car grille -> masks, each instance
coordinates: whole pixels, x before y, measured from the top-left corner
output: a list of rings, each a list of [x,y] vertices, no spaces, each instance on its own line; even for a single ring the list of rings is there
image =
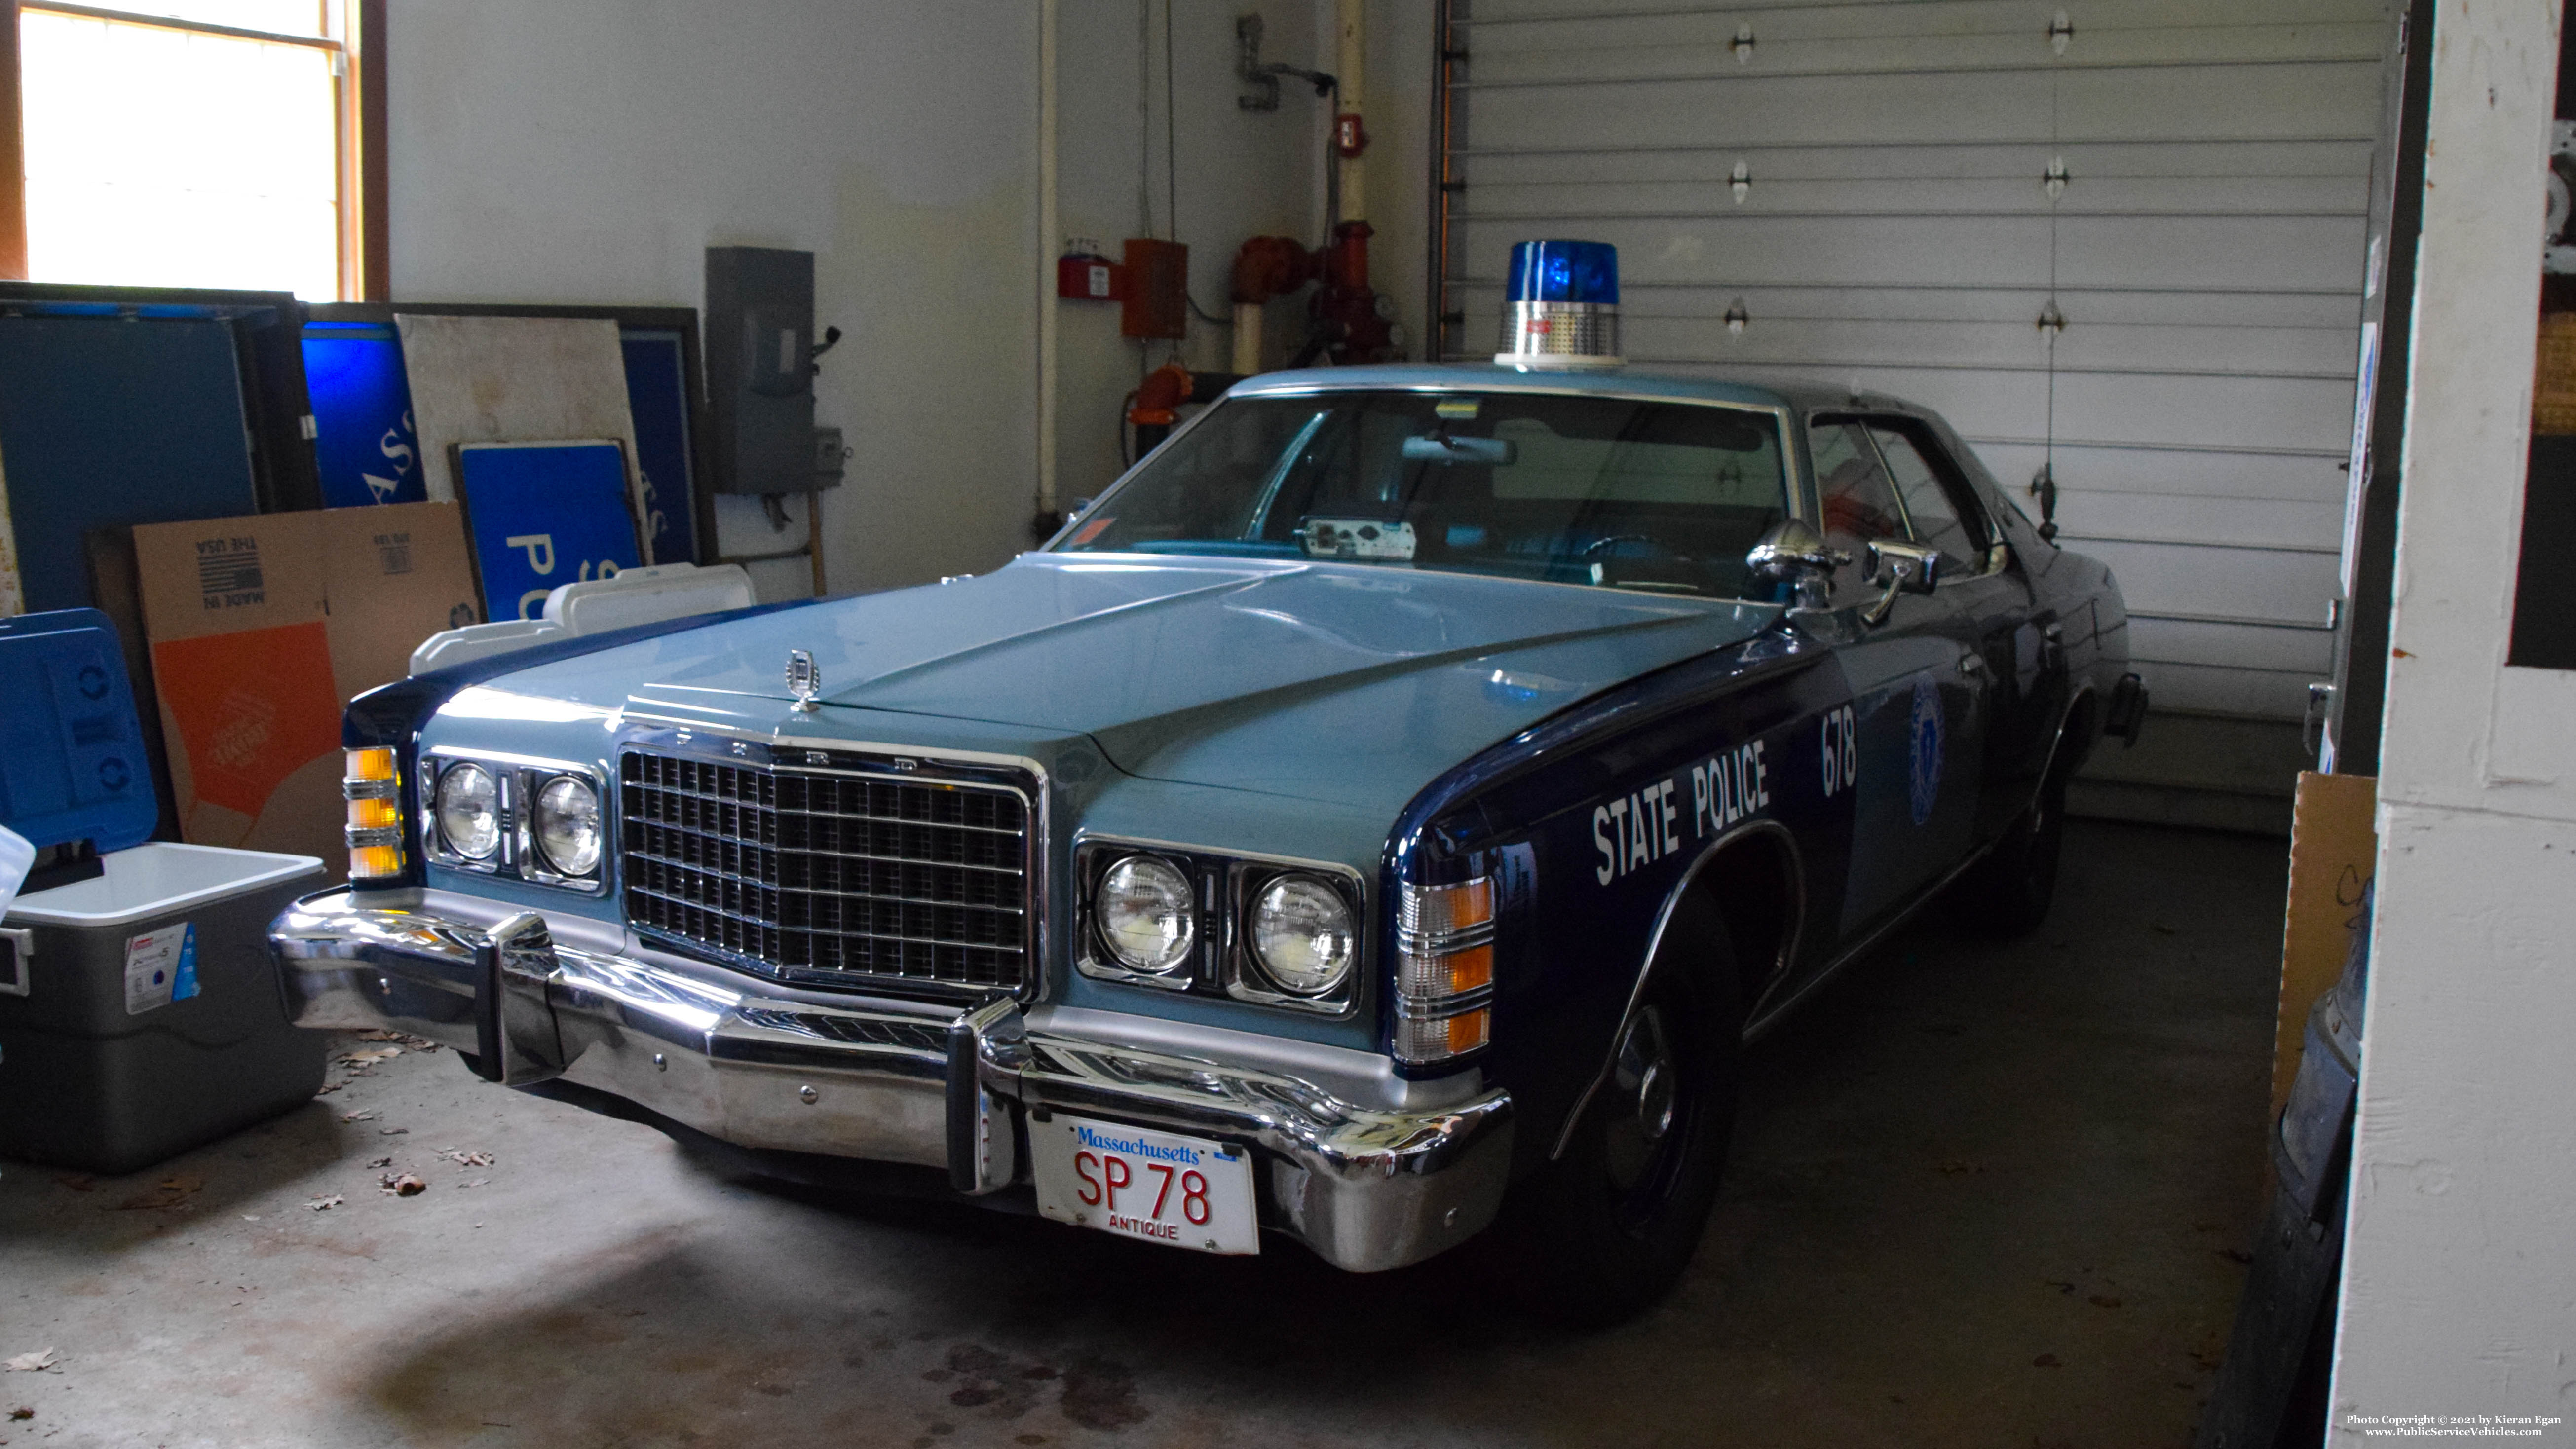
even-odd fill
[[[1026,798],[1016,790],[980,782],[798,770],[632,751],[620,759],[622,874],[627,916],[639,932],[694,945],[787,979],[819,984],[904,981],[1017,991],[1031,980],[1031,835]]]

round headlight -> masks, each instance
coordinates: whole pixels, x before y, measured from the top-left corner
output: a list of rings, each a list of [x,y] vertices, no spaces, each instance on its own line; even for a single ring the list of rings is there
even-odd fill
[[[1290,994],[1311,997],[1330,993],[1348,978],[1355,958],[1356,936],[1352,911],[1343,896],[1326,883],[1312,876],[1286,875],[1261,890],[1251,915],[1250,940],[1260,964],[1276,985]]]
[[[1181,871],[1162,859],[1131,854],[1115,862],[1102,877],[1094,901],[1102,943],[1126,966],[1134,970],[1159,975],[1185,967],[1196,936],[1191,885]]]
[[[440,774],[435,795],[435,811],[440,832],[448,847],[460,856],[477,861],[490,859],[499,848],[498,785],[492,773],[477,764],[457,764]]]
[[[551,780],[537,793],[533,821],[538,842],[555,869],[566,876],[588,876],[596,870],[601,856],[602,835],[600,801],[589,782],[568,774]]]

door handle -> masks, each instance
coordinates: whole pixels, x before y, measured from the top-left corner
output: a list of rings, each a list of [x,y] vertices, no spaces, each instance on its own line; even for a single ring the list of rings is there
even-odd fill
[[[1973,653],[1962,654],[1958,662],[1958,672],[1965,677],[1974,678],[1984,673],[1986,669],[1985,661],[1980,655]]]

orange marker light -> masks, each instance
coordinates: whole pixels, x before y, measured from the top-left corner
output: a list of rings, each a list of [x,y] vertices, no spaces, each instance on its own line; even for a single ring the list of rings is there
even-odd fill
[[[1462,1055],[1485,1046],[1490,1039],[1490,1009],[1481,1009],[1449,1018],[1446,1022],[1446,1046],[1450,1056]]]
[[[1493,977],[1493,947],[1488,944],[1471,948],[1443,958],[1446,968],[1448,992],[1462,994],[1491,984]]]

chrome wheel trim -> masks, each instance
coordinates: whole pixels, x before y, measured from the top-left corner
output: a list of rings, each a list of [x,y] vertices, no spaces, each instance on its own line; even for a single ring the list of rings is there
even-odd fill
[[[1642,1008],[1623,1034],[1614,1061],[1610,1084],[1614,1091],[1604,1104],[1608,1111],[1604,1159],[1615,1191],[1624,1197],[1652,1187],[1666,1165],[1663,1160],[1680,1108],[1680,1069],[1660,1006],[1650,1004]]]

